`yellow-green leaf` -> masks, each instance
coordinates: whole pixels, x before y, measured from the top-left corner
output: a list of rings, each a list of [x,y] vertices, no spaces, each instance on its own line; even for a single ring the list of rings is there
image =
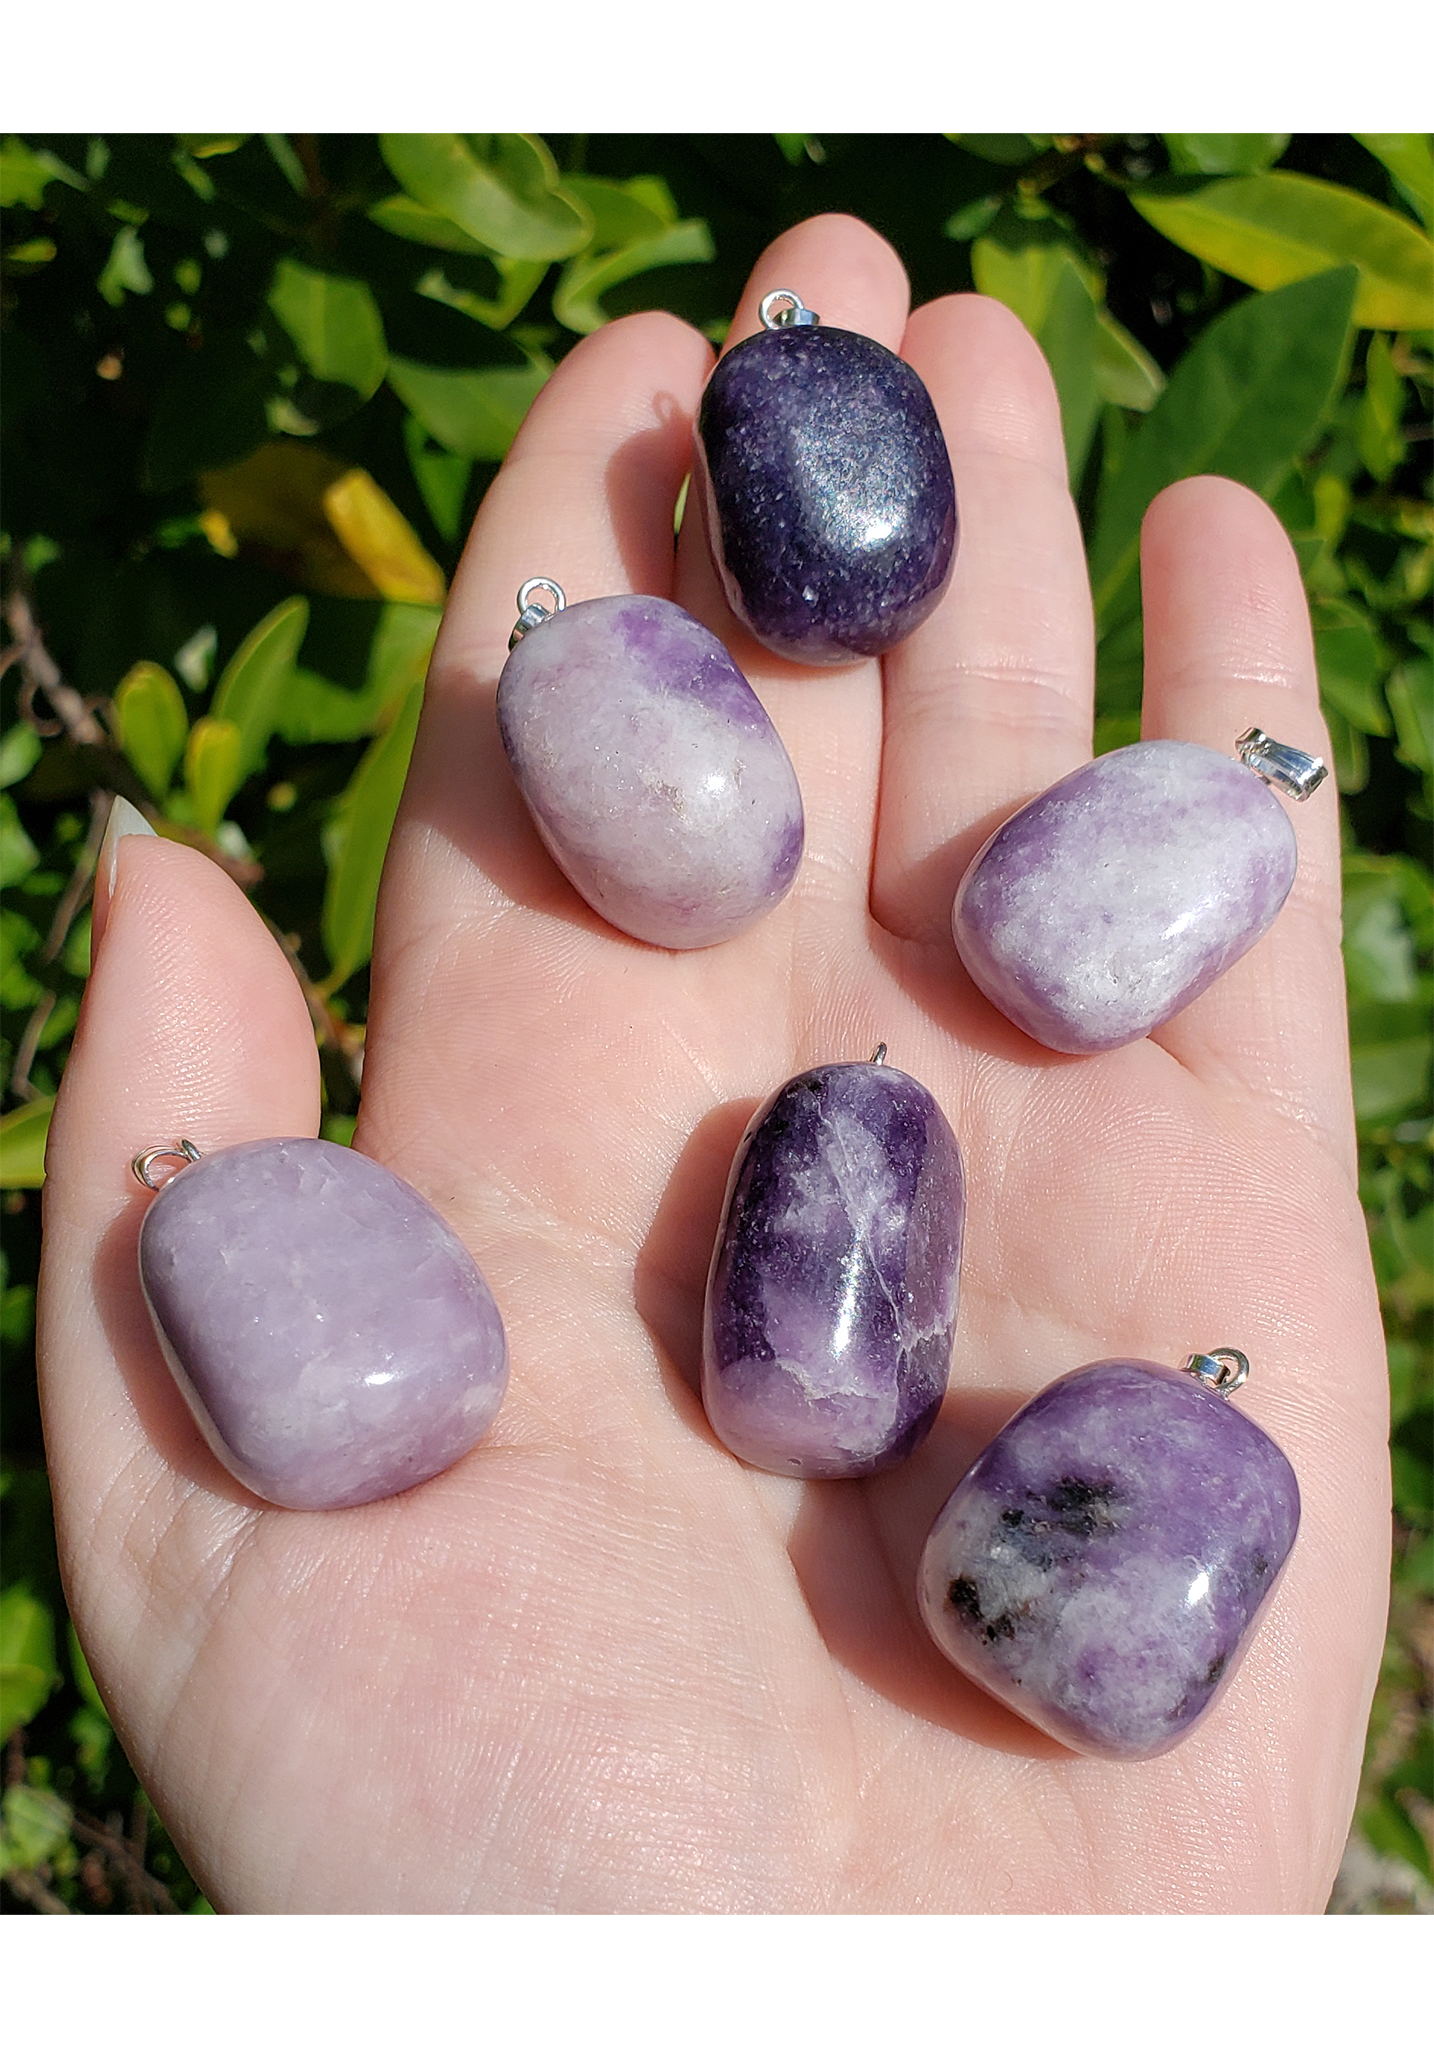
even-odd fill
[[[289,335],[307,368],[320,380],[348,385],[367,400],[382,382],[387,362],[387,349],[379,310],[366,283],[321,271],[287,257],[279,260],[268,297],[269,307]]]
[[[523,366],[472,371],[439,369],[395,357],[390,360],[388,376],[392,388],[433,437],[452,453],[492,463],[503,459],[535,396],[551,372],[551,363],[540,357]]]
[[[0,1861],[5,1869],[32,1869],[51,1860],[69,1839],[72,1808],[54,1792],[20,1782],[6,1788],[0,1807],[3,1824],[0,1828]]]
[[[244,779],[241,729],[233,720],[219,717],[204,717],[196,722],[190,734],[185,754],[185,780],[192,808],[193,822],[201,831],[213,837],[230,800]]]
[[[1404,381],[1395,367],[1389,341],[1384,334],[1376,334],[1370,339],[1365,368],[1365,392],[1358,411],[1356,426],[1357,446],[1366,468],[1377,481],[1384,482],[1404,458],[1405,442],[1401,429],[1404,401]]]
[[[1149,411],[1165,386],[1165,376],[1159,366],[1135,338],[1103,307],[1097,312],[1094,367],[1095,381],[1101,397],[1106,403],[1141,412]]]
[[[561,190],[555,163],[539,138],[518,135],[472,138],[454,134],[381,135],[380,146],[388,168],[411,198],[449,220],[486,248],[506,256],[553,261],[575,254],[590,238],[592,226],[587,210]]]
[[[705,220],[693,219],[668,227],[643,240],[631,243],[605,254],[579,256],[567,265],[553,295],[553,312],[564,325],[579,333],[593,332],[609,318],[599,303],[602,293],[634,276],[658,267],[712,261],[715,251]]]
[[[424,694],[420,682],[411,689],[392,725],[368,748],[324,835],[324,852],[330,869],[322,914],[322,934],[332,967],[326,986],[336,990],[366,963],[372,951],[375,911],[382,868],[408,768]]]
[[[1244,282],[1266,291],[1349,263],[1360,272],[1353,317],[1358,325],[1392,330],[1425,329],[1434,319],[1434,244],[1407,218],[1350,189],[1296,173],[1273,171],[1254,176],[1220,180],[1196,192],[1177,195],[1131,192],[1136,209],[1169,240]]]
[[[346,552],[357,562],[383,597],[393,601],[432,605],[442,604],[446,588],[442,571],[425,549],[405,518],[366,470],[353,468],[323,492],[323,509]]]
[[[0,1741],[6,1741],[13,1730],[29,1722],[41,1708],[59,1678],[55,1657],[53,1623],[48,1609],[21,1586],[13,1586],[0,1595]]]
[[[1098,285],[1074,249],[1061,240],[1032,239],[1012,247],[993,236],[982,236],[972,246],[972,273],[979,291],[1000,300],[1015,312],[1042,347],[1052,370],[1058,395],[1070,475],[1074,481],[1080,476],[1100,405],[1096,379]]]
[[[0,1188],[9,1189],[38,1187],[43,1184],[45,1152],[54,1102],[52,1097],[29,1101],[0,1119]]]
[[[1434,138],[1427,134],[1361,134],[1354,137],[1379,160],[1390,174],[1402,196],[1408,200],[1428,228],[1434,225]]]
[[[233,723],[239,734],[238,781],[259,767],[278,718],[278,706],[288,686],[308,623],[309,609],[306,599],[295,597],[282,602],[251,631],[224,669],[212,705],[213,720]],[[214,822],[221,815],[236,782],[226,794]]]
[[[1196,173],[1227,175],[1263,170],[1277,160],[1289,145],[1290,135],[1239,134],[1163,135],[1175,173]]]
[[[114,704],[123,751],[157,802],[162,802],[184,751],[189,729],[189,717],[178,687],[166,669],[153,662],[139,661],[128,671],[116,690]]]

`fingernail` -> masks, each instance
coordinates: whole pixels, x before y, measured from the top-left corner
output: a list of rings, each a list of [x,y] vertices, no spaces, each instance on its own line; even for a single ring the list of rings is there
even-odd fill
[[[102,935],[116,879],[118,843],[126,835],[158,836],[138,808],[122,796],[114,795],[97,860],[92,915],[91,944],[92,956]]]

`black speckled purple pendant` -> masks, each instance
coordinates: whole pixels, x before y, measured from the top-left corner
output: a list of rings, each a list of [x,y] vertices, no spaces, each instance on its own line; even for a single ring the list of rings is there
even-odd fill
[[[762,301],[763,332],[737,345],[716,367],[705,390],[698,418],[696,472],[712,552],[732,608],[763,646],[798,663],[839,666],[882,654],[912,633],[939,603],[951,575],[957,537],[957,511],[950,461],[934,407],[921,379],[901,358],[867,336],[825,327],[792,293],[779,290]]]

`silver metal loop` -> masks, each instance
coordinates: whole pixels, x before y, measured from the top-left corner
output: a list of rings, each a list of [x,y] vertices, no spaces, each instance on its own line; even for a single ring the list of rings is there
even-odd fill
[[[516,599],[519,615],[508,642],[510,652],[529,631],[553,617],[566,608],[566,598],[562,587],[549,577],[539,576],[527,580],[520,587]],[[534,592],[547,591],[553,600],[551,608],[534,603]]]
[[[1206,1354],[1191,1354],[1186,1360],[1183,1368],[1208,1389],[1228,1398],[1241,1388],[1249,1376],[1250,1364],[1245,1354],[1235,1348],[1223,1347]]]
[[[886,1060],[888,1048],[886,1042],[880,1042],[876,1048],[869,1063],[878,1066],[884,1065]]]
[[[152,1192],[158,1192],[175,1176],[171,1173],[159,1182],[151,1177],[153,1167],[162,1160],[175,1160],[179,1162],[176,1173],[185,1165],[197,1162],[202,1156],[199,1149],[192,1141],[185,1138],[176,1141],[173,1146],[151,1148],[131,1160],[131,1170],[142,1185]]]
[[[1328,776],[1327,764],[1320,758],[1274,740],[1257,727],[1252,727],[1235,742],[1238,759],[1263,780],[1296,801],[1306,801]]]
[[[804,305],[797,294],[787,289],[778,289],[767,294],[759,305],[759,317],[767,331],[779,331],[787,328],[815,326],[819,324],[819,315]]]

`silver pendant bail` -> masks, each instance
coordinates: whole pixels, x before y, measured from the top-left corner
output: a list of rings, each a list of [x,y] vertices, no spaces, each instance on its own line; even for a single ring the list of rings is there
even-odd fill
[[[549,577],[539,576],[527,580],[520,587],[517,594],[518,619],[512,631],[508,645],[510,652],[527,633],[567,608],[563,588]],[[551,608],[533,602],[534,594],[539,591],[547,591],[553,600]]]
[[[1223,1347],[1206,1354],[1190,1354],[1182,1367],[1208,1389],[1228,1398],[1241,1388],[1249,1376],[1250,1364],[1245,1354],[1235,1348]]]
[[[152,1148],[136,1156],[131,1162],[131,1171],[144,1187],[151,1192],[159,1192],[174,1176],[173,1172],[160,1181],[152,1179],[152,1170],[162,1159],[179,1161],[176,1172],[188,1164],[196,1163],[202,1156],[198,1147],[187,1138],[181,1138],[172,1146]]]
[[[794,327],[813,327],[819,325],[819,315],[804,305],[799,296],[790,290],[778,289],[767,294],[759,305],[759,317],[767,331],[777,331]]]
[[[1327,777],[1327,764],[1320,758],[1274,740],[1257,727],[1252,727],[1237,739],[1236,750],[1239,759],[1263,780],[1296,801],[1306,801]]]

